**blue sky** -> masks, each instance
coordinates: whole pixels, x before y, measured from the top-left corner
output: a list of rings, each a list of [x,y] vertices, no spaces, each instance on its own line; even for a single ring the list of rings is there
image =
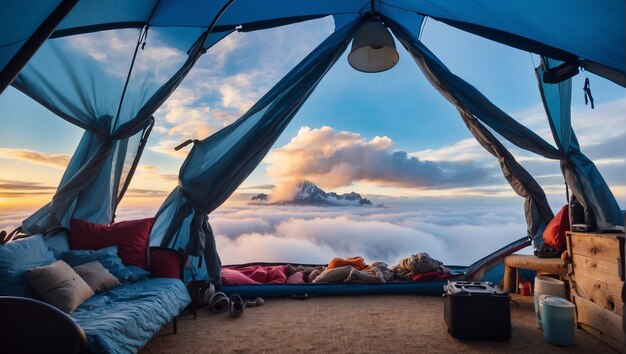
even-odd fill
[[[377,74],[364,74],[349,68],[345,54],[329,72],[278,141],[268,157],[243,186],[279,185],[291,179],[310,178],[325,188],[342,192],[354,190],[381,197],[423,197],[448,199],[455,197],[467,200],[478,198],[515,199],[515,203],[521,203],[500,176],[496,161],[475,144],[454,107],[431,87],[409,55],[399,44],[400,62],[392,70]],[[157,122],[133,185],[137,198],[156,208],[175,184],[175,177],[186,152],[174,153],[173,147],[189,138],[204,138],[237,118],[332,31],[333,20],[326,18],[260,32],[234,33],[209,51],[199,62],[180,88],[156,114]],[[421,39],[452,71],[475,86],[502,109],[551,141],[542,112],[533,67],[538,57],[457,30],[428,19]],[[36,201],[44,203],[62,175],[64,162],[73,152],[80,138],[81,130],[58,118],[14,89],[8,89],[0,98],[0,180],[29,182],[39,187],[31,193],[44,195]],[[585,73],[580,73],[573,81],[574,126],[585,148],[591,146],[590,158],[602,160],[597,164],[617,196],[622,208],[626,208],[626,178],[621,171],[625,170],[626,139],[619,139],[626,134],[626,97],[624,89],[604,79],[589,74],[597,107],[594,111],[584,104],[582,90]],[[310,144],[312,157],[337,158],[328,148],[338,144],[377,158],[382,163],[395,152],[402,151],[423,161],[432,161],[453,169],[452,184],[443,186],[394,178],[378,171],[356,171],[349,163],[360,161],[358,156],[335,169],[325,170],[312,160],[303,170],[283,168],[302,154],[298,147],[306,142]],[[562,199],[562,183],[557,164],[543,162],[515,148],[511,149],[537,178],[554,201]],[[99,42],[83,49],[96,53],[109,44],[114,51],[120,39],[128,39],[132,45],[135,37],[103,32]],[[468,165],[480,167],[484,180],[462,179]],[[141,197],[140,189],[160,191],[158,197]],[[6,196],[0,200],[0,209],[18,200]],[[239,192],[259,192],[265,189],[257,188]],[[311,177],[305,171],[314,171]]]

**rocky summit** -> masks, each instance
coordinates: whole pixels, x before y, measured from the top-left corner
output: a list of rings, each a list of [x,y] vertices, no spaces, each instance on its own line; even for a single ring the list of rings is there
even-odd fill
[[[296,192],[290,200],[277,201],[273,203],[264,203],[271,197],[264,193],[256,195],[251,198],[251,204],[293,205],[337,206],[353,206],[372,205],[371,201],[362,197],[359,193],[353,192],[340,195],[334,192],[326,192],[311,182],[305,180],[297,184]]]

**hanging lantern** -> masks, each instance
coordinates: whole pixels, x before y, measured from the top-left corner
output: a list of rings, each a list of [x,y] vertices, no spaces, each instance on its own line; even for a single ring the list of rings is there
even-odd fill
[[[349,64],[355,69],[362,72],[373,73],[385,71],[395,66],[399,60],[399,56],[392,36],[384,24],[376,20],[372,20],[362,25],[356,32],[352,44],[351,52],[348,57]]]

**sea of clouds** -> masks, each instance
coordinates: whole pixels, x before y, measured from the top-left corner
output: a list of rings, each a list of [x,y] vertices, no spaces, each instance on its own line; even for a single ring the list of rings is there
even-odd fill
[[[525,235],[526,229],[522,208],[508,206],[494,207],[442,206],[434,207],[407,205],[386,207],[320,207],[298,206],[237,206],[220,208],[210,215],[210,222],[216,235],[218,251],[224,264],[232,264],[258,261],[277,262],[326,263],[333,257],[363,256],[367,262],[383,261],[391,265],[395,264],[401,259],[417,252],[425,252],[447,264],[468,265],[499,248]],[[0,214],[0,229],[10,229],[18,225],[28,212]],[[154,210],[142,209],[123,209],[118,212],[118,221],[154,215]]]

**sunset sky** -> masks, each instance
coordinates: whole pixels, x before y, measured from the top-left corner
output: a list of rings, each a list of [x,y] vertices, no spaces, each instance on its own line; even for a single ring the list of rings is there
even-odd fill
[[[423,204],[460,203],[522,203],[502,177],[497,161],[476,143],[462,122],[455,108],[430,86],[410,56],[399,44],[400,62],[394,69],[378,74],[364,74],[350,68],[344,55],[325,77],[264,161],[238,191],[233,199],[245,200],[251,193],[270,192],[272,188],[305,178],[325,189],[340,192],[358,191],[369,198],[400,203],[412,200]],[[259,32],[233,33],[203,56],[187,79],[156,114],[156,126],[122,208],[141,207],[156,209],[176,184],[176,176],[189,148],[174,152],[174,147],[188,138],[203,139],[235,120],[317,45],[333,31],[333,21],[327,18]],[[81,136],[82,130],[59,118],[10,87],[0,97],[0,211],[20,209],[33,210],[49,201]],[[421,40],[455,73],[479,89],[498,106],[552,143],[551,135],[541,104],[533,69],[538,57],[448,27],[430,19],[426,24]],[[573,81],[573,124],[584,151],[597,165],[615,194],[622,209],[626,209],[626,97],[624,89],[604,79],[588,74],[596,104],[595,111],[584,105],[582,86],[587,73],[582,72]],[[513,152],[544,188],[555,210],[564,203],[564,189],[558,163],[512,148]],[[88,43],[81,49],[103,61],[112,60],[112,53],[134,45],[135,32],[116,31],[100,33],[101,43]]]

